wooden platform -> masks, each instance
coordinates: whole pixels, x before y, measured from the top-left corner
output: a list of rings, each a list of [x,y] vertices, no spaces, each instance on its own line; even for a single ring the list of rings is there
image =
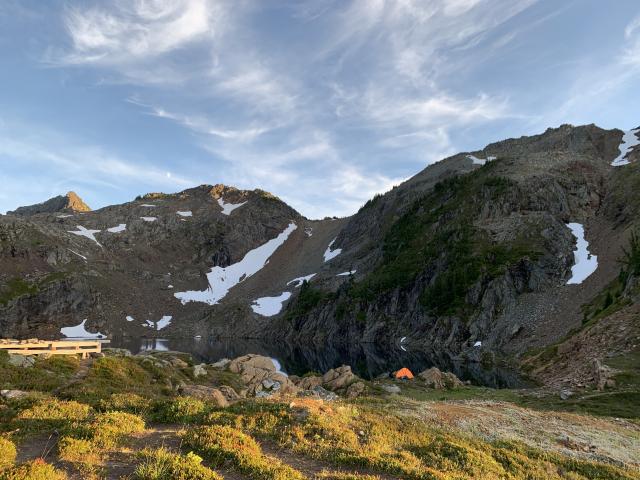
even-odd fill
[[[0,339],[0,350],[4,350],[11,354],[30,355],[74,355],[79,354],[85,359],[89,353],[101,353],[102,343],[109,343],[109,340],[61,340],[55,341],[34,339],[22,340]]]

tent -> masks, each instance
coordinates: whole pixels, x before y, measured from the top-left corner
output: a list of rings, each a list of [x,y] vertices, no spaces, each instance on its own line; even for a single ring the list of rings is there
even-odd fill
[[[413,379],[414,377],[413,373],[407,368],[403,367],[395,373],[395,378],[398,379]]]

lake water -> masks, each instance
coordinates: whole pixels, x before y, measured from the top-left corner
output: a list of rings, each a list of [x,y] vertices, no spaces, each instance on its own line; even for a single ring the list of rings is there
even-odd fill
[[[421,352],[412,351],[407,345],[405,351],[400,348],[394,349],[381,349],[373,344],[361,344],[341,346],[325,346],[318,348],[285,344],[274,344],[248,339],[206,339],[182,338],[162,339],[140,338],[112,339],[110,347],[125,348],[135,353],[154,350],[167,351],[178,351],[190,353],[198,362],[213,363],[224,358],[233,358],[251,353],[268,356],[278,361],[287,374],[302,375],[311,371],[322,373],[342,365],[350,365],[355,373],[364,379],[372,379],[384,373],[395,371],[405,366],[416,374],[434,365],[444,371],[451,371],[464,380],[470,380],[473,384],[501,388],[512,388],[524,386],[524,382],[515,371],[502,368],[488,368],[474,362],[453,362],[447,357],[430,357]]]

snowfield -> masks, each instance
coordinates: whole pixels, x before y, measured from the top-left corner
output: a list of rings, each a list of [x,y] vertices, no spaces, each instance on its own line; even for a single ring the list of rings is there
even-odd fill
[[[297,228],[297,224],[291,222],[286,229],[275,238],[247,253],[243,259],[235,264],[223,268],[218,266],[213,267],[207,275],[209,286],[205,291],[195,291],[177,292],[174,294],[184,305],[188,302],[202,302],[211,305],[215,305],[226,296],[230,289],[247,278],[253,275],[263,268],[273,254],[287,239],[292,232]]]
[[[591,255],[588,249],[589,245],[585,238],[583,225],[578,223],[570,223],[566,225],[572,232],[577,241],[576,248],[574,251],[575,264],[572,268],[572,276],[566,284],[580,284],[598,268],[597,256]]]
[[[619,147],[620,155],[614,159],[611,165],[615,167],[626,165],[631,163],[625,158],[631,150],[635,147],[640,144],[640,140],[637,135],[640,133],[640,128],[636,129],[630,130],[624,133],[621,143]]]
[[[335,237],[330,243],[324,253],[324,262],[326,262],[331,260],[339,255],[342,251],[342,249],[338,248],[334,250],[330,249],[334,243],[336,239]]]
[[[294,288],[297,288],[301,286],[304,282],[305,281],[310,281],[316,274],[317,273],[313,273],[306,276],[294,278],[286,284],[287,286],[291,284],[295,283]]]
[[[163,316],[160,320],[156,321],[148,320],[144,321],[147,322],[141,326],[153,328],[158,331],[161,330],[171,324],[172,316]]]
[[[118,226],[109,228],[106,230],[111,233],[118,233],[122,232],[126,230],[126,224],[119,224]]]
[[[139,217],[146,222],[153,222],[157,220],[157,217]]]
[[[474,165],[485,165],[486,163],[497,159],[497,157],[495,156],[489,156],[485,159],[479,158],[473,155],[467,155],[467,158],[471,160]]]
[[[87,319],[85,319],[78,325],[69,327],[65,327],[61,328],[60,333],[67,338],[98,339],[105,338],[107,337],[99,332],[94,334],[87,331],[85,326]]]
[[[353,271],[348,271],[337,274],[336,276],[347,276],[355,274],[358,271],[356,270],[351,270]]]
[[[101,232],[101,230],[89,230],[82,226],[78,225],[78,227],[77,225],[78,231],[67,231],[70,233],[80,236],[82,236],[91,240],[97,244],[98,246],[102,247],[102,246],[97,240],[96,241],[95,234]]]
[[[192,217],[192,211],[176,211],[177,215],[184,217]]]
[[[260,315],[269,317],[278,314],[282,309],[283,303],[291,297],[291,292],[284,292],[280,295],[275,297],[263,297],[254,301],[251,307],[254,312]]]
[[[227,203],[226,204],[222,198],[218,198],[218,203],[221,208],[222,208],[222,212],[221,213],[225,215],[229,215],[236,209],[242,206],[247,203],[247,201],[237,204]]]

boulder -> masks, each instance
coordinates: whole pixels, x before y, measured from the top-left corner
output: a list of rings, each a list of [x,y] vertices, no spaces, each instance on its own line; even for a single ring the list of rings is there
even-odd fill
[[[222,391],[216,388],[199,385],[186,385],[181,388],[180,394],[215,403],[218,407],[224,407],[228,406],[228,402]]]
[[[250,354],[234,359],[228,363],[228,369],[234,373],[242,373],[242,371],[249,367],[260,370],[266,370],[275,372],[276,368],[271,358],[259,355]]]
[[[361,395],[365,391],[366,387],[364,383],[362,382],[355,382],[350,385],[347,389],[345,394],[347,399],[352,399],[356,398]]]
[[[231,361],[231,360],[224,358],[210,365],[213,368],[220,370],[227,368],[227,367]]]
[[[333,392],[327,390],[321,386],[317,386],[309,390],[302,390],[298,392],[298,397],[306,397],[326,401],[334,401],[338,399],[338,395]]]
[[[208,373],[206,369],[206,365],[204,364],[200,364],[198,365],[194,365],[193,370],[193,374],[195,378],[197,378],[201,376],[206,376]]]
[[[321,386],[323,382],[323,377],[317,376],[306,376],[308,377],[301,378],[296,384],[297,387],[304,390],[308,390],[312,389],[317,386]]]
[[[610,368],[602,364],[599,359],[594,359],[592,365],[594,382],[597,389],[599,390],[603,390],[606,388],[611,388],[615,387],[615,380],[613,379],[614,371]]]
[[[103,348],[102,351],[106,356],[110,356],[127,357],[132,356],[132,352],[128,350],[123,348]]]
[[[391,384],[384,384],[380,387],[385,391],[389,393],[396,394],[397,394],[401,392],[401,388],[399,386]]]
[[[435,389],[454,389],[465,385],[453,373],[440,371],[437,367],[433,367],[420,373],[418,377],[425,382],[426,386]]]
[[[29,392],[27,392],[19,390],[0,390],[0,395],[2,398],[9,399],[17,399],[22,398],[29,395]]]
[[[36,359],[32,356],[29,356],[17,354],[9,354],[9,364],[13,366],[19,367],[26,368],[32,367],[35,363]]]
[[[358,380],[358,377],[352,373],[350,366],[342,366],[335,369],[332,369],[325,373],[322,378],[322,385],[327,389],[333,391],[339,390],[347,387],[351,384]]]
[[[222,386],[218,387],[218,388],[222,394],[223,394],[227,401],[231,402],[239,400],[241,398],[240,394],[235,391],[232,387],[228,386],[224,385],[226,386]]]
[[[169,361],[172,366],[176,368],[186,368],[189,366],[188,363],[177,357],[172,357]]]

